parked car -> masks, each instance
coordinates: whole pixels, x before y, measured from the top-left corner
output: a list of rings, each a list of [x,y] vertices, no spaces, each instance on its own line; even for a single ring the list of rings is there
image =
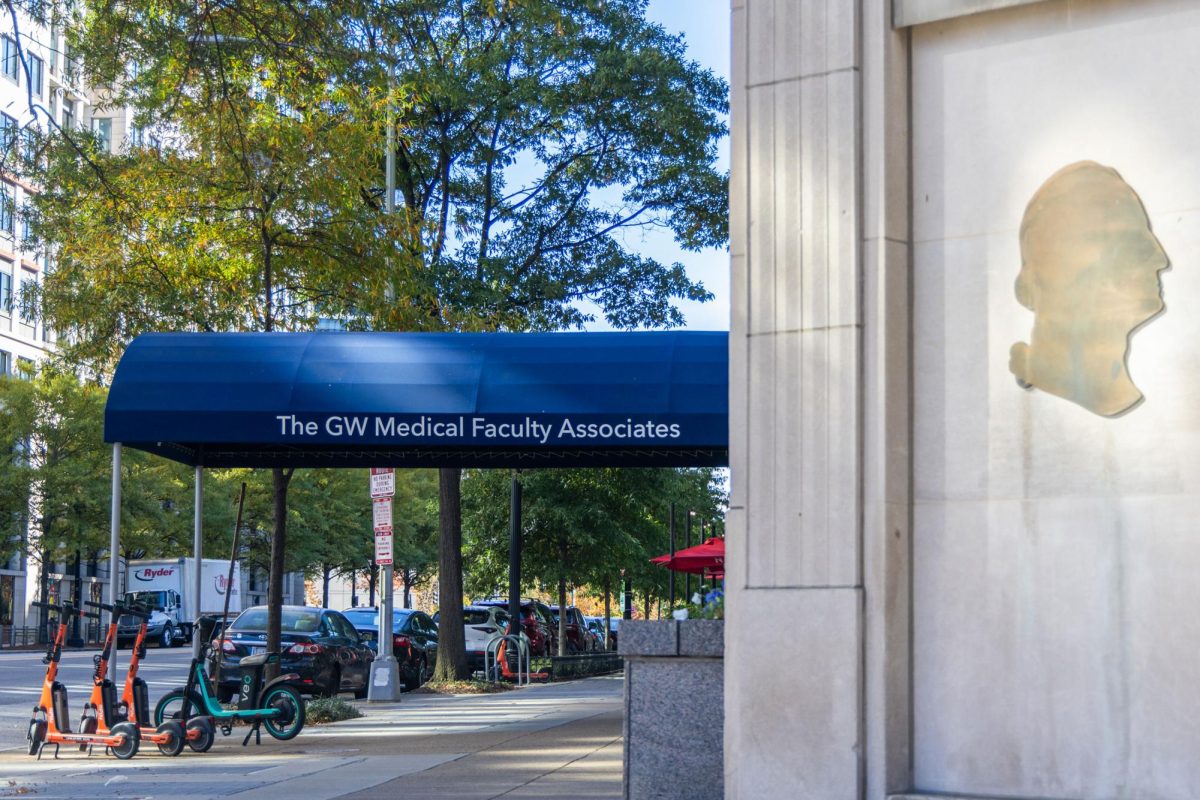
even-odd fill
[[[300,606],[284,606],[281,611],[281,673],[295,672],[301,677],[294,685],[301,693],[328,696],[347,691],[353,692],[356,698],[365,698],[368,690],[370,666],[375,656],[373,650],[363,641],[347,618],[335,610]],[[237,694],[241,681],[240,661],[244,657],[265,652],[267,635],[267,606],[254,606],[242,612],[219,639],[214,640],[209,656],[209,674],[214,676],[219,701],[228,702]],[[215,673],[216,651],[219,647],[221,651],[220,675]]]
[[[406,689],[410,691],[424,684],[432,673],[436,660],[438,642],[437,625],[426,613],[410,609],[393,609],[392,627],[393,653],[398,663],[400,675]],[[372,607],[356,607],[342,612],[365,639],[373,644],[378,641],[379,609]]]
[[[563,626],[563,630],[565,634],[565,655],[572,655],[590,652],[594,649],[592,640],[587,631],[586,624],[581,613],[577,607],[569,606],[566,610],[566,614]],[[559,606],[550,606],[552,621],[557,631],[559,622]]]
[[[463,608],[465,646],[468,665],[473,671],[484,669],[484,654],[489,642],[506,634],[509,625],[510,617],[506,609],[499,606],[477,606],[472,605]]]
[[[609,649],[615,651],[617,650],[618,637],[618,630],[621,619],[620,617],[609,617]]]
[[[601,651],[606,649],[604,631],[604,627],[602,618],[593,616],[584,616],[587,631],[593,642],[593,650]]]
[[[521,601],[522,628],[530,643],[532,657],[548,656],[557,654],[557,625],[552,620],[549,607],[539,601],[526,598]],[[502,598],[488,598],[490,599],[475,601],[472,605],[477,607],[496,606],[507,609],[509,600]]]

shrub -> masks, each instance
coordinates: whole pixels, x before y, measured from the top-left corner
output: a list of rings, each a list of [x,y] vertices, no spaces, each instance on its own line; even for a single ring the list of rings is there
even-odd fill
[[[351,704],[340,698],[320,698],[309,700],[306,705],[306,719],[308,723],[317,724],[323,724],[361,717],[364,715]]]

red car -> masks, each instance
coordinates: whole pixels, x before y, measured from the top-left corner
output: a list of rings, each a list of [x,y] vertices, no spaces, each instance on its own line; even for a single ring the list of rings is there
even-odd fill
[[[522,629],[530,641],[531,655],[535,657],[557,655],[557,623],[552,620],[550,608],[539,601],[526,598],[521,600],[521,613]],[[508,607],[507,599],[491,598],[486,600],[476,601],[471,605],[478,606],[493,606]]]
[[[564,628],[566,644],[565,649],[565,655],[572,655],[589,652],[594,649],[592,639],[587,631],[586,624],[581,613],[577,607],[567,606]],[[559,606],[550,606],[550,613],[557,632],[559,622]]]

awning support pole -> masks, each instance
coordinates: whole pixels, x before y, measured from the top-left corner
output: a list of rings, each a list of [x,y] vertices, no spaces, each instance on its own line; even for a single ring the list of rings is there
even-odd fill
[[[123,576],[120,555],[121,478],[121,468],[122,446],[119,442],[113,444],[110,532],[110,559],[108,603],[115,606],[119,595],[119,582]],[[115,684],[117,677],[117,653],[113,652],[108,661],[109,677]]]
[[[192,625],[192,652],[193,658],[198,658],[200,650],[200,640],[196,633],[195,623],[201,611],[203,545],[202,540],[203,518],[203,466],[197,465],[194,471],[194,529],[193,556],[195,564],[193,586]],[[226,593],[230,593],[234,588],[228,584],[225,588]]]
[[[522,632],[521,609],[521,561],[522,535],[521,531],[522,489],[518,470],[513,470],[511,476],[510,509],[510,569],[509,592],[510,634],[519,636]]]

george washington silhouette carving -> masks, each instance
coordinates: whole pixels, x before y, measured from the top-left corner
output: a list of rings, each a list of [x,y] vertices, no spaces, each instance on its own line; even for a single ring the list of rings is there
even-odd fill
[[[1114,169],[1086,161],[1069,165],[1048,178],[1029,202],[1020,227],[1021,269],[1016,282],[1016,299],[1035,314],[1031,341],[1014,343],[1010,352],[1010,369],[1022,387],[1040,389],[1081,405],[1096,414],[1113,417],[1135,406],[1143,397],[1127,372],[1126,359],[1131,333],[1164,310],[1158,273],[1169,265],[1168,258],[1150,228],[1149,219],[1137,195]]]

